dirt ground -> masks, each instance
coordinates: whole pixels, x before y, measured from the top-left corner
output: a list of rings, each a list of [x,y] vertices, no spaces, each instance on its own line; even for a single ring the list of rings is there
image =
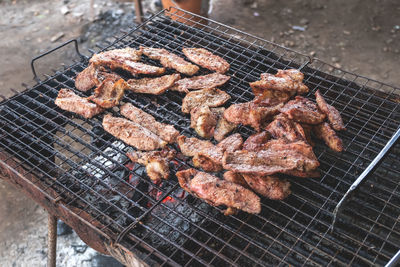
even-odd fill
[[[400,87],[400,77],[397,70],[400,57],[400,2],[396,0],[334,0],[328,1],[302,0],[279,1],[275,0],[211,0],[209,17],[215,20],[321,59],[344,69],[395,85]],[[22,90],[21,83],[31,81],[30,59],[36,55],[72,38],[79,38],[82,52],[94,46],[96,42],[131,22],[133,18],[133,4],[108,0],[95,0],[94,10],[89,9],[89,0],[53,0],[0,0],[0,57],[4,63],[0,65],[0,94],[9,97],[13,94],[9,89]],[[0,266],[43,266],[46,260],[46,213],[38,206],[12,186],[0,180]],[[84,246],[75,235],[60,236],[58,260],[59,266],[94,266],[93,256],[95,252],[87,248],[74,262],[68,262],[69,247]],[[39,62],[45,72],[56,67],[70,58],[70,54],[66,52]],[[146,10],[155,10],[157,6],[156,1],[144,1]]]

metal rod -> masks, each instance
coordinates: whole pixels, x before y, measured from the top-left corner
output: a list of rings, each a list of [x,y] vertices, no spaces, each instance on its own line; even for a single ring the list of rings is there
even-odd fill
[[[391,267],[398,266],[397,264],[400,260],[400,249],[391,259],[385,266],[386,267]]]
[[[48,218],[48,251],[47,266],[50,267],[55,267],[56,265],[56,256],[57,236],[57,217],[54,216],[49,213]]]
[[[138,23],[142,23],[142,19],[143,13],[142,7],[141,0],[134,0],[135,4],[135,8],[136,22]]]
[[[380,152],[363,172],[350,187],[348,190],[339,202],[335,208],[333,214],[333,219],[332,226],[331,230],[333,230],[336,222],[337,216],[343,209],[344,205],[352,194],[358,187],[359,185],[373,170],[381,161],[390,149],[396,142],[400,136],[400,128],[398,128],[396,132],[386,144],[382,150]]]

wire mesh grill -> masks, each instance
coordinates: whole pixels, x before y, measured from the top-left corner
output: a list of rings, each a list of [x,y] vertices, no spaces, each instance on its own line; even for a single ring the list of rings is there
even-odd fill
[[[19,159],[21,166],[38,177],[37,183],[55,191],[67,204],[79,208],[92,216],[90,223],[97,221],[96,227],[112,239],[138,254],[141,259],[152,265],[221,266],[230,265],[324,265],[383,265],[397,252],[400,241],[400,190],[398,186],[400,179],[399,144],[393,150],[350,203],[334,232],[329,231],[334,207],[352,183],[380,151],[398,127],[400,120],[399,89],[330,66],[318,60],[311,62],[308,57],[212,21],[204,25],[196,16],[173,9],[163,11],[114,41],[100,45],[101,49],[144,46],[161,47],[182,56],[181,47],[204,47],[225,58],[232,65],[229,74],[233,78],[221,88],[233,96],[229,104],[248,101],[253,98],[248,83],[257,80],[262,72],[275,73],[277,69],[300,68],[305,75],[305,83],[311,90],[309,97],[319,88],[327,101],[340,111],[346,124],[347,131],[340,133],[345,145],[345,153],[334,153],[319,141],[314,149],[320,162],[321,179],[289,178],[292,184],[292,195],[283,201],[262,200],[262,212],[257,215],[242,213],[227,217],[221,214],[220,208],[215,208],[183,192],[174,176],[157,187],[147,177],[142,166],[130,164],[124,154],[129,148],[105,132],[101,125],[103,114],[87,121],[56,107],[54,101],[60,88],[69,88],[84,96],[74,88],[74,77],[87,66],[87,61],[78,62],[19,94],[2,102],[0,108],[0,148],[12,157],[4,161]],[[173,124],[183,135],[196,136],[190,126],[190,118],[179,110],[184,95],[172,91],[160,96],[139,95],[129,92],[125,94],[123,102],[129,102],[154,116],[161,122]],[[191,163],[182,159],[173,163],[173,172],[188,167]],[[245,137],[254,132],[249,127],[241,127],[237,130]],[[181,18],[179,23],[168,18],[172,13]],[[148,63],[158,66],[158,62],[146,59]],[[115,116],[119,110],[110,110]],[[187,26],[195,23],[197,27]]]

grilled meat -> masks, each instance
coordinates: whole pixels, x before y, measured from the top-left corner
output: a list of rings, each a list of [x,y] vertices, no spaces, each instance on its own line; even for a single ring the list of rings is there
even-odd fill
[[[271,137],[269,133],[265,131],[264,131],[252,135],[248,137],[246,141],[243,144],[243,150],[251,151],[255,151],[262,150],[263,148],[263,146]]]
[[[178,74],[174,74],[170,75],[166,75],[156,78],[129,79],[127,82],[129,86],[128,87],[127,89],[136,93],[141,93],[148,94],[159,95],[163,93],[174,85],[174,83],[180,79],[180,75]]]
[[[246,181],[240,173],[238,173],[231,171],[226,171],[223,175],[224,180],[240,185],[246,188],[250,189],[250,188]]]
[[[214,145],[209,141],[205,141],[195,138],[191,138],[181,135],[177,137],[177,142],[181,151],[185,156],[192,157],[198,154],[201,150],[206,149],[213,149]]]
[[[217,125],[217,116],[212,112],[208,106],[198,106],[194,108],[190,111],[191,117],[191,123],[190,127],[194,129],[199,136],[209,139],[213,137],[214,133],[215,126]]]
[[[99,106],[103,108],[110,108],[118,105],[124,94],[124,91],[128,86],[126,82],[122,79],[116,81],[112,78],[106,78],[100,85],[100,86],[95,89],[94,94],[88,98],[90,100],[95,103]]]
[[[95,104],[90,102],[87,98],[83,98],[75,94],[72,90],[66,89],[61,89],[59,92],[57,97],[55,101],[55,104],[62,109],[71,112],[78,114],[86,118],[91,118],[96,115],[104,111],[104,109]]]
[[[212,175],[192,169],[187,169],[189,170],[180,171],[176,173],[180,185],[183,189],[199,198],[205,200],[209,205],[216,206],[224,205],[228,207],[242,210],[249,213],[259,213],[261,210],[260,198],[251,191],[241,186],[228,181],[222,180]]]
[[[315,144],[312,139],[311,134],[313,126],[308,124],[300,124],[300,125],[302,128],[303,129],[305,138],[308,144],[310,144],[313,148]]]
[[[90,65],[77,75],[75,81],[75,87],[79,90],[85,92],[98,85],[98,81],[96,77],[96,70],[92,63]]]
[[[286,142],[293,142],[297,141],[306,140],[304,131],[300,124],[288,119],[286,115],[282,114],[276,116],[274,120],[265,128],[268,132],[270,132],[273,137],[277,139],[283,138],[284,139],[288,141]]]
[[[182,79],[176,82],[174,85],[171,89],[172,90],[188,93],[190,89],[191,90],[196,90],[214,88],[222,85],[226,83],[230,78],[230,76],[224,75],[216,72],[211,74],[201,76],[197,76],[189,78]]]
[[[225,92],[220,90],[216,88],[209,88],[211,89],[206,89],[190,92],[185,96],[182,102],[182,112],[186,113],[190,113],[193,108],[200,106],[217,107],[222,105],[230,99],[230,95]]]
[[[86,68],[76,76],[75,83],[75,87],[79,90],[85,92],[96,86],[99,86],[105,79],[110,78],[117,80],[121,78],[118,74],[111,72],[103,67],[101,66],[96,67],[92,64],[88,64],[90,65]]]
[[[281,180],[275,176],[266,176],[247,174],[243,174],[242,176],[250,188],[254,190],[257,193],[270,199],[275,200],[282,200],[291,194],[290,186],[290,182],[285,180]]]
[[[315,103],[311,101],[306,98],[300,96],[296,96],[295,100],[292,100],[285,104],[286,105],[278,110],[287,115],[288,118],[300,123],[314,124],[318,124],[322,122],[325,118],[325,114],[321,113]]]
[[[341,139],[337,136],[336,132],[332,129],[328,123],[324,122],[324,123],[317,125],[313,126],[313,131],[316,137],[324,141],[328,147],[337,152],[342,152],[343,150],[343,144]]]
[[[345,130],[345,127],[341,116],[338,110],[332,106],[326,103],[325,99],[324,99],[319,90],[317,90],[315,94],[316,98],[316,101],[319,108],[327,117],[333,129],[337,131],[344,130]]]
[[[149,65],[139,62],[128,62],[124,63],[118,62],[113,62],[108,66],[113,70],[121,69],[130,73],[134,76],[141,74],[154,75],[156,76],[165,73],[165,68],[156,67],[156,66]]]
[[[243,139],[239,133],[237,133],[226,138],[219,143],[215,146],[210,148],[201,149],[193,158],[193,162],[196,167],[201,167],[206,171],[217,172],[222,170],[222,161],[223,155],[225,151],[232,152],[237,150],[241,148],[243,143]]]
[[[228,71],[230,67],[229,63],[227,61],[220,57],[203,48],[183,48],[182,50],[185,55],[188,59],[204,68],[221,73],[224,73]]]
[[[261,106],[273,106],[281,103],[285,103],[295,94],[291,92],[289,92],[281,91],[269,89],[263,89],[265,90],[255,93],[256,90],[252,90],[255,95],[254,103],[255,103]]]
[[[192,158],[193,164],[194,166],[198,168],[202,168],[204,171],[211,172],[219,172],[223,170],[221,163],[219,163],[208,157],[204,156],[199,153]],[[222,154],[218,152],[211,155],[214,157],[218,157]]]
[[[139,61],[141,58],[142,51],[138,50],[128,47],[125,48],[121,49],[115,49],[103,52],[96,54],[93,55],[89,62],[92,63],[97,66],[98,65],[109,65],[110,62],[115,61],[127,62],[130,61]]]
[[[268,73],[261,74],[261,80],[250,83],[252,89],[255,96],[255,103],[265,106],[271,106],[287,102],[291,97],[297,93],[301,94],[305,93],[309,91],[308,87],[304,85],[303,81],[304,75],[299,71],[295,69],[291,69],[287,70],[278,70],[277,74],[273,75]]]
[[[123,116],[136,123],[147,129],[158,136],[163,140],[169,143],[174,143],[179,133],[172,125],[161,123],[156,121],[154,117],[129,103],[127,103],[120,107],[120,112]]]
[[[254,151],[241,150],[233,152],[225,152],[223,158],[223,165],[224,169],[247,174],[269,175],[280,172],[281,173],[291,170],[310,171],[315,170],[319,165],[319,163],[312,151],[312,148],[304,142],[297,142],[288,144],[275,142],[275,144],[268,147],[264,150]]]
[[[143,150],[147,151],[165,147],[167,142],[161,139],[160,137],[141,125],[139,124],[123,118],[114,117],[110,114],[104,115],[103,124],[103,128],[112,135],[119,139],[123,141],[127,144],[136,148],[139,150]]]
[[[303,82],[304,75],[299,71],[295,69],[288,70],[278,70],[277,74],[273,75],[268,73],[261,74],[261,80],[250,84],[251,87],[258,92],[260,91],[258,90],[269,89],[296,93],[301,94],[307,93],[309,90],[307,86]]]
[[[104,66],[108,67],[113,70],[120,69],[130,72],[134,76],[138,74],[159,75],[163,74],[165,72],[165,68],[161,68],[154,66],[149,65],[139,62],[142,52],[128,47],[123,49],[116,49],[108,51],[93,55],[89,62],[96,66]]]
[[[127,153],[127,157],[128,156],[132,162],[136,162],[140,164],[145,165],[147,174],[149,178],[155,182],[159,182],[162,179],[168,179],[170,174],[169,165],[169,161],[175,157],[176,151],[164,149],[160,151],[151,151],[147,152],[133,151]]]
[[[177,142],[181,151],[184,155],[189,157],[193,157],[193,164],[197,167],[202,168],[206,171],[221,171],[222,167],[220,163],[214,161],[206,157],[199,156],[199,153],[203,151],[214,151],[216,150],[215,146],[210,141],[206,141],[200,140],[196,138],[189,138],[182,135],[177,138]]]
[[[237,133],[229,136],[224,139],[216,145],[217,148],[221,148],[223,151],[223,152],[227,151],[228,152],[232,152],[241,149],[243,144],[243,139],[239,133]]]
[[[306,172],[297,170],[292,170],[283,172],[285,174],[297,177],[306,178],[319,178],[320,176],[320,172],[317,170],[310,171]]]
[[[162,65],[167,68],[171,68],[176,70],[181,73],[187,75],[194,75],[199,69],[199,67],[190,63],[186,61],[182,58],[170,52],[165,49],[145,47],[140,46],[140,50],[143,51],[141,52],[150,58],[155,60],[159,60]]]
[[[238,184],[246,188],[251,189],[255,192],[263,196],[273,200],[282,200],[289,196],[291,192],[290,187],[290,182],[285,180],[281,180],[277,177],[273,176],[266,176],[247,174],[242,174],[231,171],[224,172],[223,178],[228,181]]]
[[[215,127],[214,134],[214,139],[218,141],[222,140],[231,132],[237,127],[237,125],[226,120],[223,114],[224,114],[225,108],[221,107],[222,108],[212,108],[211,111],[216,115],[217,119],[217,123]]]
[[[193,162],[194,166],[204,169],[206,171],[217,172],[222,170],[222,159],[224,151],[232,152],[238,149],[242,146],[243,140],[240,134],[235,134],[226,138],[217,145],[213,145],[211,142],[207,141],[200,140],[196,138],[189,138],[185,136],[180,136],[177,138],[177,142],[182,153],[186,156],[193,157]]]
[[[244,102],[246,103],[234,104],[225,110],[224,115],[225,119],[230,122],[236,124],[240,123],[244,125],[249,125],[255,129],[255,130],[260,131],[261,127],[269,120],[271,119],[273,115],[277,114],[279,110],[284,104],[280,104],[272,107],[263,107],[258,105],[253,102]]]

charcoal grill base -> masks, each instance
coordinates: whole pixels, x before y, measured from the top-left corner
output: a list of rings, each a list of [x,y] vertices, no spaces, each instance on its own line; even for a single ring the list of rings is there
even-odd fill
[[[3,179],[19,189],[33,199],[39,205],[44,208],[47,212],[68,224],[85,243],[92,248],[101,253],[112,256],[126,266],[148,266],[142,261],[131,251],[119,244],[113,244],[112,239],[101,232],[94,226],[100,226],[101,223],[93,220],[93,218],[82,210],[69,205],[54,197],[58,195],[55,191],[48,190],[44,191],[40,183],[38,178],[31,174],[27,173],[25,169],[21,167],[17,160],[12,160],[11,156],[5,152],[0,152],[0,175]],[[87,224],[89,220],[93,224]]]

